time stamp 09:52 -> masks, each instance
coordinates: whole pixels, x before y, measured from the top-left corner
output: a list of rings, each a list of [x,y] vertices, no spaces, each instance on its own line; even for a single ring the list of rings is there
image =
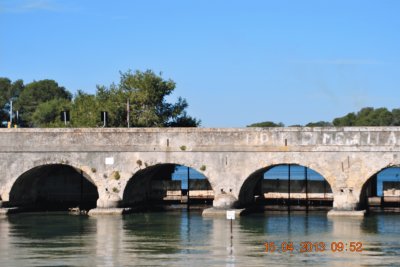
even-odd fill
[[[284,253],[289,252],[309,253],[316,252],[333,252],[337,253],[346,252],[350,252],[359,253],[363,251],[363,243],[358,241],[342,242],[344,241],[326,242],[309,242],[311,241],[297,242],[265,242],[264,244],[265,248],[265,252],[269,253],[280,252]]]

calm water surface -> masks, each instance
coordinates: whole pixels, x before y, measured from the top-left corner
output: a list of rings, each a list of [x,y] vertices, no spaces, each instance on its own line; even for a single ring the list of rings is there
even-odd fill
[[[400,266],[400,214],[371,215],[362,219],[348,218],[327,218],[326,213],[290,214],[251,215],[233,221],[233,238],[231,238],[229,220],[202,218],[199,212],[174,211],[133,214],[124,216],[90,217],[69,215],[61,213],[19,214],[0,218],[0,266],[136,266],[140,265],[157,266],[307,266]],[[329,249],[324,252],[302,253],[297,251],[266,253],[264,245],[267,241],[276,243],[280,250],[280,244],[285,241],[292,241],[295,249],[300,249],[300,242],[306,241],[330,243],[336,241],[350,242],[358,241],[363,243],[363,252],[333,252]]]

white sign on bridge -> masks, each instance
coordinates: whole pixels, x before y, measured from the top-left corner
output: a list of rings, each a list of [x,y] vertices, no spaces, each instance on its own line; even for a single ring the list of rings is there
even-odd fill
[[[114,158],[112,157],[106,157],[105,160],[105,164],[108,165],[113,165],[114,163]]]
[[[226,216],[228,220],[235,220],[235,211],[233,210],[227,210],[226,212]]]

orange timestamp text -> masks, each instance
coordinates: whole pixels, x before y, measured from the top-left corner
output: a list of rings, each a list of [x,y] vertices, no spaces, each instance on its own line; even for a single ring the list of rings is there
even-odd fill
[[[346,252],[363,252],[363,243],[359,241],[353,241],[345,242],[341,241],[329,242],[316,242],[306,241],[297,243],[289,241],[284,241],[282,242],[265,242],[264,244],[265,248],[265,252],[269,253],[278,252],[297,252],[301,253],[322,252],[327,252],[325,251],[337,253]]]

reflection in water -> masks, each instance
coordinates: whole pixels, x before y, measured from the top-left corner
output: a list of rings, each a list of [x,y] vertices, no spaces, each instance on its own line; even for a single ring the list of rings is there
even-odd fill
[[[91,240],[87,240],[84,236],[93,236],[93,227],[87,217],[79,216],[67,216],[62,213],[54,213],[50,214],[26,214],[12,215],[4,219],[0,219],[0,228],[2,231],[2,235],[7,235],[8,239],[0,241],[4,247],[1,251],[1,265],[8,266],[61,266],[78,264],[79,265],[90,265],[88,258],[88,251],[84,249],[91,245]],[[7,228],[7,233],[3,232]]]
[[[7,222],[7,217],[5,216],[1,216],[0,214],[0,260],[3,261],[3,260],[6,256],[10,250],[13,251],[13,249],[11,245],[11,238],[9,234],[10,230],[9,229],[10,225]]]
[[[121,217],[115,216],[91,217],[75,216],[59,213],[33,214],[20,214],[7,217],[0,217],[0,252],[1,266],[131,266],[135,265],[200,266],[271,266],[300,266],[315,265],[322,266],[399,265],[398,256],[400,252],[400,219],[398,215],[375,215],[364,218],[327,218],[325,213],[275,214],[253,215],[233,221],[232,240],[229,221],[223,218],[202,218],[200,213],[182,211],[143,213],[133,214]],[[349,242],[358,241],[363,243],[364,252],[330,252],[330,243],[342,241],[349,248]],[[327,243],[327,251],[321,252],[299,253],[300,243],[306,241]],[[293,242],[295,252],[281,252],[282,242]],[[264,242],[274,242],[278,251],[271,253],[265,252]]]
[[[122,262],[120,262],[120,257],[119,252],[123,250],[123,238],[122,225],[123,223],[120,217],[114,216],[100,216],[95,218],[90,218],[90,220],[93,220],[96,225],[96,235],[95,239],[96,251],[95,256],[96,266],[122,266]]]

